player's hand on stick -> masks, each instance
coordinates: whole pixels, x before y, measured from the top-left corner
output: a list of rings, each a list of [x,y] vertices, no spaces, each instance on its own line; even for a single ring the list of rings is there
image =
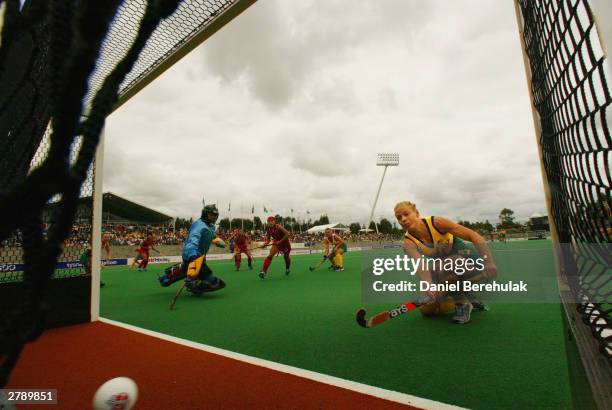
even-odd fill
[[[489,264],[484,267],[482,274],[487,279],[489,279],[497,276],[497,268],[495,264]]]

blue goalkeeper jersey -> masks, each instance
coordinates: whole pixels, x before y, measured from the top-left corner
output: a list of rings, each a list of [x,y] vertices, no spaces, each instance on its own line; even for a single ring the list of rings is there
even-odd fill
[[[214,224],[208,224],[198,218],[192,225],[186,240],[185,239],[182,255],[183,261],[191,261],[207,253],[210,247],[212,241],[215,237],[215,228]]]

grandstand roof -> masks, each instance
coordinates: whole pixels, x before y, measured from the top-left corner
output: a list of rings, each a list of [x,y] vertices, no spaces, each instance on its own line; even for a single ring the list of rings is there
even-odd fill
[[[308,233],[317,233],[325,231],[328,228],[333,230],[334,231],[341,231],[345,232],[350,230],[349,229],[348,227],[340,223],[330,223],[332,224],[328,224],[315,226],[311,228],[306,231]]]
[[[102,215],[103,221],[114,222],[134,223],[139,224],[161,224],[168,223],[173,220],[173,217],[164,214],[131,201],[109,192],[103,194]]]

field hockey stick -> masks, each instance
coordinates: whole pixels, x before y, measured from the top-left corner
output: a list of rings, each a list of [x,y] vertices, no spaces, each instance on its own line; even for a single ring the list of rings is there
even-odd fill
[[[313,271],[317,269],[322,265],[328,260],[331,261],[333,258],[331,253],[326,256],[319,262],[314,266],[310,266],[308,270]]]
[[[179,297],[183,290],[186,286],[186,282],[184,280],[183,283],[181,287],[176,294],[172,300],[170,306],[170,310],[173,310],[176,303]]]
[[[366,319],[366,310],[363,308],[359,309],[356,314],[356,322],[362,327],[367,328],[374,327],[386,322],[391,319],[416,309],[426,304],[434,301],[434,299],[430,297],[425,297],[412,301],[406,302],[390,310],[381,312]],[[470,278],[471,281],[477,282],[487,278],[481,273]]]
[[[252,251],[253,250],[267,248],[265,247],[271,246],[271,244],[267,244],[265,245],[261,245],[250,248],[247,249],[250,251]]]
[[[359,309],[356,314],[356,321],[361,327],[368,328],[377,326],[389,320],[413,310],[434,300],[430,298],[424,298],[424,299],[406,302],[390,310],[381,312],[366,319],[366,310],[363,308]]]

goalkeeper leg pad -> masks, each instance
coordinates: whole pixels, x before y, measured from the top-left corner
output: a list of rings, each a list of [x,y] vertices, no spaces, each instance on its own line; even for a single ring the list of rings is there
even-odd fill
[[[159,277],[159,282],[162,287],[166,287],[178,281],[183,279],[187,276],[183,269],[182,264],[179,263],[166,268],[163,275]]]

